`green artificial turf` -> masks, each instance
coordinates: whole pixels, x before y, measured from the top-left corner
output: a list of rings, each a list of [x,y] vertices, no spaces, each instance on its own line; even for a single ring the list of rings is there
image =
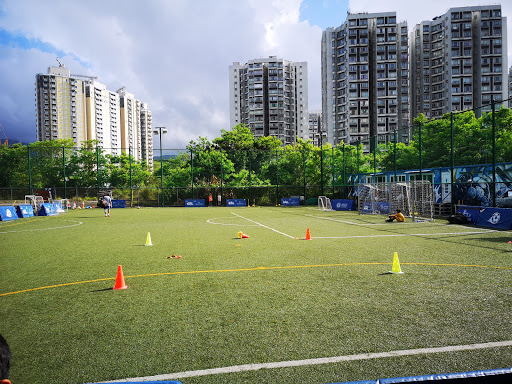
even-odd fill
[[[446,221],[430,223],[385,223],[382,216],[362,216],[349,212],[324,212],[309,208],[254,207],[248,208],[166,208],[114,209],[109,219],[99,209],[75,210],[57,217],[39,217],[0,223],[0,333],[8,340],[12,351],[11,380],[15,383],[84,383],[241,365],[423,348],[512,340],[512,243],[512,234],[506,231],[489,232],[473,227],[444,225]],[[512,367],[512,347],[493,349],[439,353],[222,374],[178,379],[183,383],[320,383]],[[122,264],[127,290],[113,290],[118,265]],[[389,274],[395,251],[399,257],[403,274]],[[249,235],[249,239],[237,239],[239,230]],[[309,227],[312,241],[303,240]],[[145,246],[149,231],[153,246]]]

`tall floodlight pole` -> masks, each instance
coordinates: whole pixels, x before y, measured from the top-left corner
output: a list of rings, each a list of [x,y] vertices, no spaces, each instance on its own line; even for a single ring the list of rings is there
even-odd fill
[[[159,135],[160,154],[161,170],[161,185],[162,203],[162,207],[164,207],[164,195],[163,174],[163,164],[162,143],[162,134],[167,134],[167,129],[164,127],[155,127],[154,131],[153,129],[153,134],[155,135]]]

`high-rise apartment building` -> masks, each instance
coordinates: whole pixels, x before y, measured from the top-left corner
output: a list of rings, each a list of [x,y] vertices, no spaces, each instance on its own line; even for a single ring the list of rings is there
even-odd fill
[[[36,74],[36,109],[37,137],[39,141],[43,141],[57,139],[73,139],[77,146],[80,146],[82,142],[87,140],[87,125],[85,116],[86,102],[86,82],[81,79],[70,76],[70,70],[62,66],[58,67],[50,67],[47,74]]]
[[[508,107],[511,108],[512,108],[512,65],[509,69],[508,88],[508,99],[509,99],[508,103]]]
[[[362,142],[365,151],[370,150],[370,143],[376,143],[372,138],[377,137],[379,143],[387,142],[392,139],[395,131],[409,126],[411,117],[409,107],[409,77],[408,30],[406,22],[398,23],[395,11],[385,13],[373,13],[349,14],[346,21],[338,28],[328,28],[323,32],[321,56],[322,66],[322,120],[327,133],[327,141],[334,145],[342,143],[352,144]],[[408,140],[408,132],[404,129],[404,137],[400,140]]]
[[[120,119],[119,96],[118,94],[107,90],[105,85],[95,81],[91,81],[86,84],[86,98],[87,134],[88,140],[98,140],[98,146],[104,149],[105,153],[117,156],[121,154],[120,127]]]
[[[124,87],[118,90],[117,92],[120,96],[121,145],[125,148],[132,148],[132,156],[136,159],[142,158],[141,135],[140,108],[141,104],[139,100],[136,100],[133,94],[126,91]]]
[[[292,62],[272,56],[268,58],[250,60],[244,65],[236,62],[229,67],[230,95],[230,119],[231,127],[243,123],[250,128],[255,137],[273,136],[281,140],[285,145],[295,143],[297,136],[303,138],[309,133],[308,120],[308,78],[306,62]]]
[[[436,118],[446,113],[490,105],[492,98],[497,102],[507,99],[507,41],[506,18],[502,16],[500,5],[490,5],[453,8],[430,21],[424,21],[414,27],[411,37],[411,73],[413,80],[411,86],[413,116],[423,113],[427,118]],[[481,114],[481,108],[475,111]]]
[[[140,119],[141,127],[141,157],[147,160],[148,166],[151,169],[153,169],[153,145],[152,112],[148,109],[148,105],[145,103],[141,103]]]
[[[123,152],[131,154],[135,160],[145,160],[152,169],[153,159],[152,115],[146,103],[142,103],[123,87],[116,92],[109,91],[105,85],[97,81],[92,77],[70,74],[70,70],[62,64],[58,67],[50,67],[47,74],[36,74],[36,103],[37,137],[38,141],[72,138],[76,146],[80,146],[86,140],[97,140],[99,146],[108,154],[119,155]]]
[[[327,143],[327,135],[322,125],[322,115],[321,111],[309,111],[309,132],[308,139],[312,140],[313,145],[320,146]]]

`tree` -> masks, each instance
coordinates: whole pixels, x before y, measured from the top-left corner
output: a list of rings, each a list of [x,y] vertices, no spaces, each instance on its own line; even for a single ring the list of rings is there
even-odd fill
[[[5,187],[9,186],[12,187],[28,187],[28,164],[27,147],[18,143],[11,146],[4,144],[0,145],[0,186]]]
[[[106,155],[108,161],[107,166],[108,172],[108,184],[114,187],[143,187],[151,185],[154,181],[145,161],[134,161],[132,156],[123,152],[120,156]]]
[[[95,140],[90,140],[82,143],[82,147],[71,155],[70,160],[70,184],[79,187],[93,187],[97,186],[102,187],[108,180],[108,175],[107,160],[103,153],[103,149],[97,146],[98,142]]]

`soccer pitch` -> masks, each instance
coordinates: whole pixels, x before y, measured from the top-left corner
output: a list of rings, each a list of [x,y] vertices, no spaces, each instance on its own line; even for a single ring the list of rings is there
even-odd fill
[[[512,247],[512,233],[469,226],[448,225],[446,221],[386,223],[383,216],[361,216],[352,212],[328,212],[306,207],[288,207],[212,208],[166,208],[114,209],[108,219],[100,209],[75,210],[57,217],[37,217],[0,223],[0,332],[10,344],[12,354],[11,379],[14,383],[85,383],[136,378],[148,380],[178,380],[185,384],[212,383],[324,383],[512,367]],[[118,265],[122,265],[127,289],[113,291]],[[390,274],[395,251],[403,274]],[[250,237],[240,240],[237,235],[241,230]],[[150,232],[152,246],[144,245]],[[304,240],[309,227],[312,240]]]

